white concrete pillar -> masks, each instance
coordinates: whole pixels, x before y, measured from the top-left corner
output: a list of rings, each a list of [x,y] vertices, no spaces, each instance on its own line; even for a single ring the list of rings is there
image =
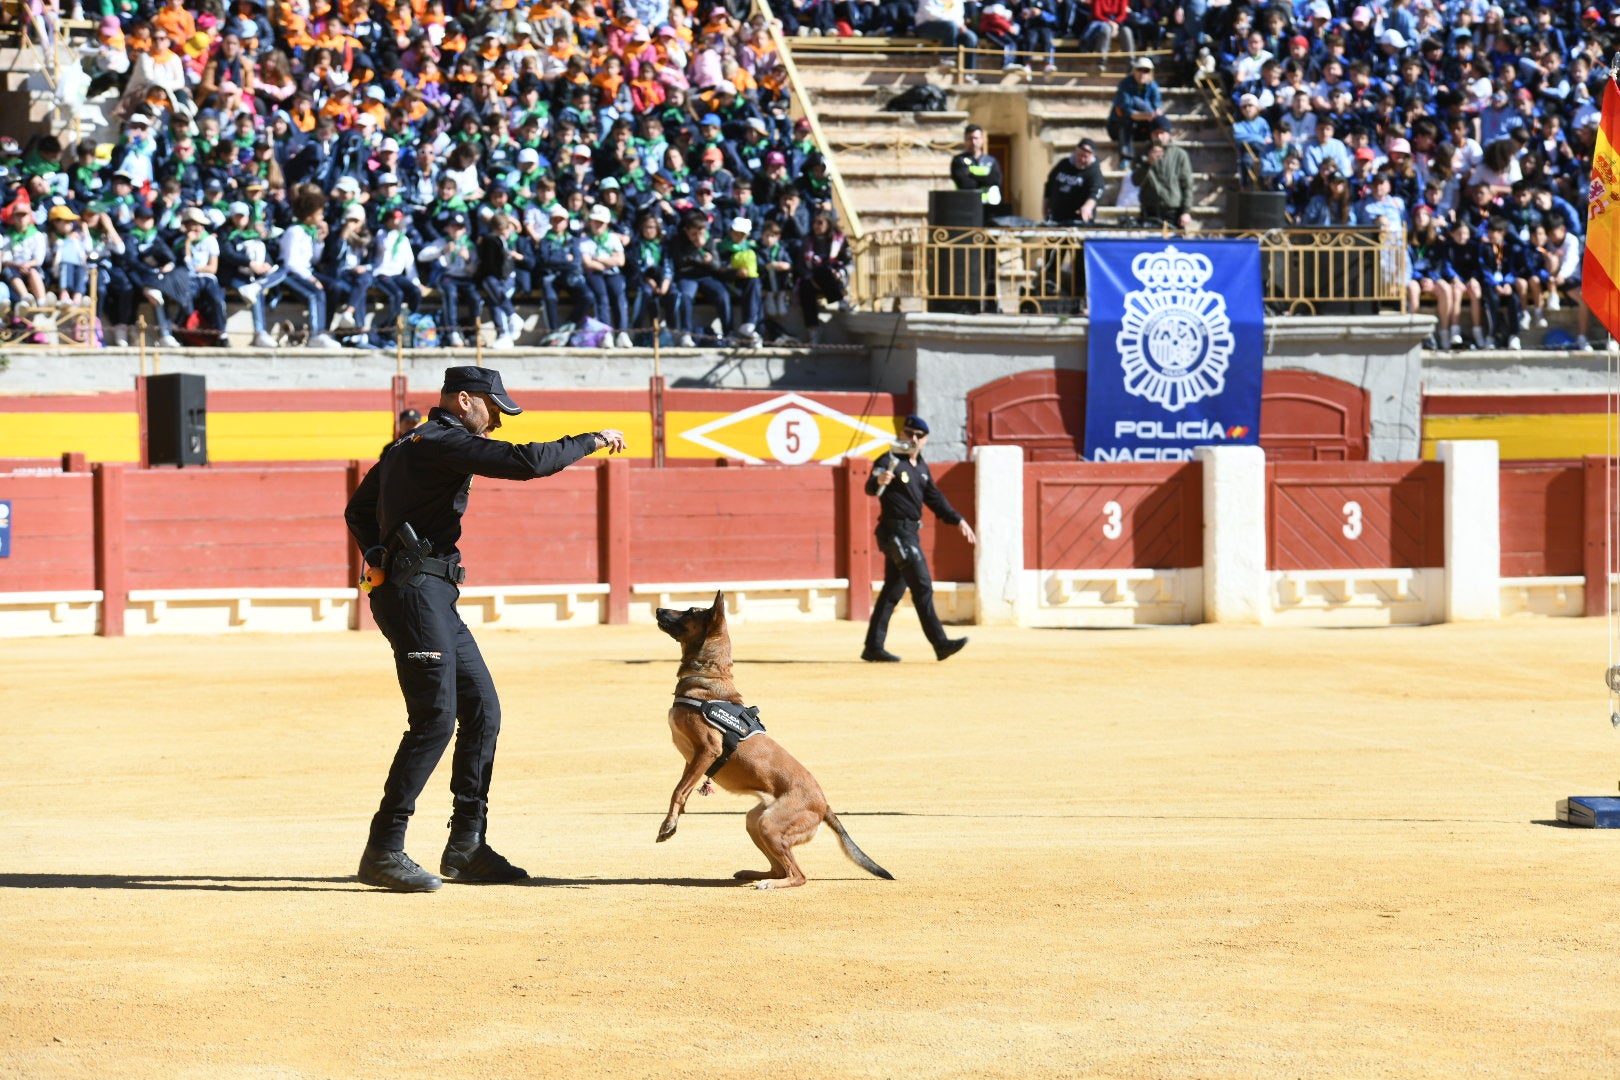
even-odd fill
[[[1501,618],[1500,559],[1500,480],[1498,443],[1486,440],[1442,441],[1437,444],[1437,457],[1445,466],[1444,495],[1445,620],[1449,621],[1490,620]]]
[[[1204,618],[1207,622],[1264,624],[1271,608],[1267,562],[1266,510],[1266,464],[1263,451],[1257,446],[1198,447],[1194,455],[1203,465],[1202,481],[1204,526],[1203,539]]]
[[[975,549],[976,623],[983,624],[1018,625],[1022,620],[1020,600],[1025,564],[1023,448],[1014,446],[982,446],[974,449],[975,479],[975,514],[972,523],[978,537]]]

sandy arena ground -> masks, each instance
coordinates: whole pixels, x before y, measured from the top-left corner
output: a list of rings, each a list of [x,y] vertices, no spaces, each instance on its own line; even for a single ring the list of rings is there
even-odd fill
[[[385,895],[351,879],[403,715],[382,640],[374,634],[7,642],[0,706],[9,766],[0,785],[0,1077],[765,1077],[1351,1077],[1611,1075],[1620,1052],[1620,834],[1550,824],[1559,796],[1615,792],[1620,750],[1602,695],[1605,630],[1601,621],[1548,620],[1403,630],[1299,632],[1197,628],[1111,632],[978,630],[959,658],[880,667],[855,662],[862,626],[735,625],[740,685],[778,739],[814,770],[855,839],[899,880],[877,881],[845,861],[828,829],[800,854],[812,881],[803,889],[762,893],[731,884],[733,870],[764,865],[743,832],[745,800],[722,793],[699,800],[669,844],[652,842],[680,767],[665,722],[675,647],[650,627],[479,634],[506,703],[490,839],[538,877],[525,887],[448,886],[433,895]],[[412,828],[411,853],[435,867],[449,807],[442,767]],[[924,655],[914,619],[903,611],[890,645],[910,659]]]

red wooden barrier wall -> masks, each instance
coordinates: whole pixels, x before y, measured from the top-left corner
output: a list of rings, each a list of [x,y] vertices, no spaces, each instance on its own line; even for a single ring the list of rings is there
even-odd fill
[[[1146,464],[1033,463],[1025,465],[1025,566],[1036,569],[1182,568],[1202,565],[1202,463]]]
[[[75,591],[95,589],[94,518],[91,475],[86,472],[51,476],[0,476],[0,501],[11,502],[11,555],[0,561],[0,592]]]
[[[598,525],[601,516],[599,466],[578,464],[546,479],[522,482],[473,477],[468,512],[464,519],[461,552],[469,573],[468,585],[478,587],[523,584],[578,584],[605,581]]]
[[[723,469],[635,470],[631,475],[630,558],[634,582],[754,581],[780,579],[825,579],[839,576],[841,544],[837,526],[837,472],[829,467],[757,467]]]
[[[345,469],[333,467],[254,469],[215,468],[191,470],[129,470],[126,474],[124,547],[129,589],[336,587],[351,584],[348,535],[342,517],[347,498]]]
[[[1346,464],[1294,462],[1268,465],[1268,568],[1275,570],[1323,570],[1426,567],[1444,565],[1443,504],[1444,467],[1439,462]]]
[[[1504,461],[1500,473],[1500,516],[1501,574],[1505,577],[1576,576],[1584,573],[1585,488],[1585,467],[1581,461]]]

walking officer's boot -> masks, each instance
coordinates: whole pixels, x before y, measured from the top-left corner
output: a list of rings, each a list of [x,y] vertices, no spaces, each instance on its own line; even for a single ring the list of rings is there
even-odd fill
[[[514,866],[485,842],[481,826],[452,819],[450,826],[451,835],[441,858],[440,873],[445,880],[466,883],[509,883],[527,879],[527,871]]]
[[[438,890],[442,885],[441,879],[422,868],[401,850],[391,850],[374,845],[366,845],[356,876],[365,884],[400,892],[428,892]]]

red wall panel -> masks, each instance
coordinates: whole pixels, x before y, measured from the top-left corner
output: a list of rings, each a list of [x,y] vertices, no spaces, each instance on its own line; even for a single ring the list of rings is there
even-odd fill
[[[581,464],[540,480],[523,482],[474,477],[460,547],[468,574],[468,587],[525,584],[580,584],[602,582],[599,534],[599,467]]]
[[[53,476],[0,476],[0,500],[11,503],[11,556],[0,560],[0,592],[74,591],[95,589],[93,493],[92,479],[88,472]]]
[[[634,583],[836,578],[840,546],[837,534],[836,471],[825,466],[761,467],[744,468],[636,470],[631,475],[631,576]]]
[[[1268,467],[1268,568],[1275,570],[1324,570],[1425,567],[1444,565],[1443,506],[1444,471],[1441,463],[1298,463],[1279,463]]]
[[[1194,462],[1181,464],[1053,463],[1029,464],[1025,466],[1025,566],[1039,569],[1183,568],[1202,565],[1202,464]]]
[[[170,470],[132,470],[127,476],[125,543],[129,589],[338,587],[349,584],[349,537],[342,518],[347,496],[344,468],[313,468]]]
[[[1500,522],[1501,574],[1505,577],[1578,576],[1584,573],[1583,553],[1585,520],[1584,463],[1578,462],[1504,462],[1500,475]]]

